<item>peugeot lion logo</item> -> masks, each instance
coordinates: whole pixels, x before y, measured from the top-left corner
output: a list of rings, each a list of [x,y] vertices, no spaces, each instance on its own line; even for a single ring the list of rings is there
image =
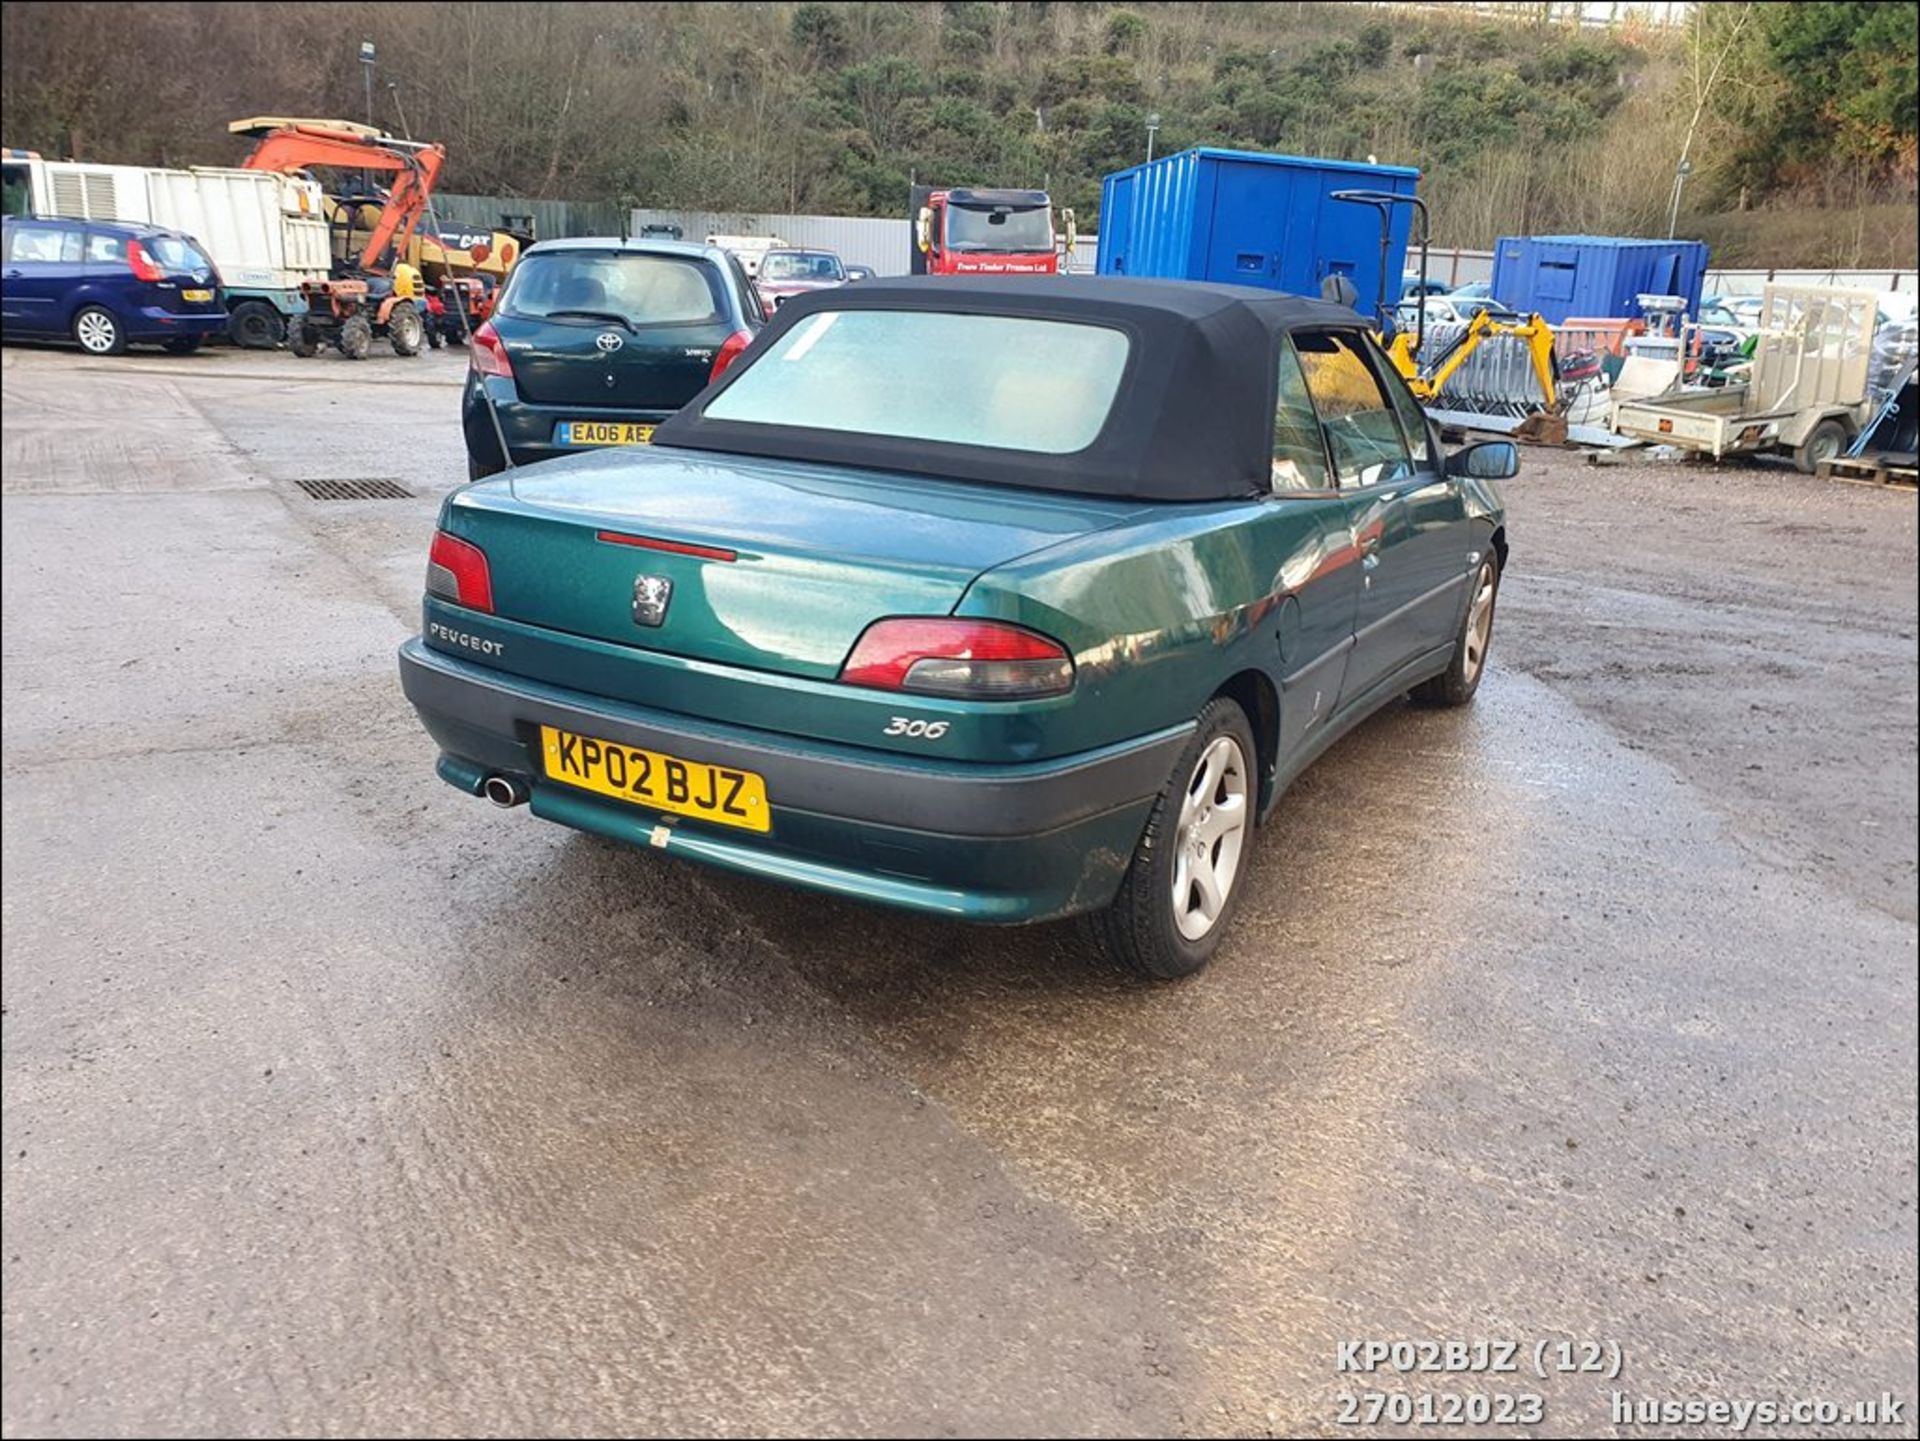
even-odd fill
[[[606,331],[597,336],[595,343],[598,350],[604,354],[611,354],[622,348],[624,342],[622,337],[618,332]]]
[[[672,581],[664,576],[642,574],[636,577],[634,585],[633,614],[636,624],[655,628],[662,624],[672,595]]]

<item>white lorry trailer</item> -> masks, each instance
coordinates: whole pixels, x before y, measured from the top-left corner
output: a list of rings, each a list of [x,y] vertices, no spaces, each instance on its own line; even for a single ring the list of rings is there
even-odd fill
[[[176,169],[53,161],[11,150],[2,162],[7,213],[146,223],[190,234],[214,262],[226,292],[232,339],[245,346],[269,349],[285,338],[288,319],[306,312],[300,282],[328,277],[331,266],[330,235],[320,183],[297,176],[230,168],[200,167]]]

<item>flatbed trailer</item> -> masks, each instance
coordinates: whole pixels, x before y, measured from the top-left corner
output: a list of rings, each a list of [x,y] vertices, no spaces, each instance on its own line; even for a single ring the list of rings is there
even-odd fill
[[[1681,365],[1675,364],[1675,387],[1655,396],[1615,401],[1610,428],[1620,436],[1711,454],[1716,460],[1734,454],[1787,453],[1807,475],[1844,453],[1870,417],[1868,380],[1877,303],[1875,291],[1829,287],[1768,285],[1748,381],[1714,388],[1680,388]],[[1681,353],[1685,355],[1694,325],[1681,328]]]

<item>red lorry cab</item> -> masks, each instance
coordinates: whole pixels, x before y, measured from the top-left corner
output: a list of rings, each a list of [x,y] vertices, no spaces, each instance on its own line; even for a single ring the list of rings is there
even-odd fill
[[[1060,241],[1056,234],[1050,197],[1045,191],[997,189],[950,189],[915,186],[910,200],[915,222],[910,266],[913,274],[1052,274],[1062,269]],[[1066,247],[1070,251],[1075,240],[1072,211],[1062,211]]]

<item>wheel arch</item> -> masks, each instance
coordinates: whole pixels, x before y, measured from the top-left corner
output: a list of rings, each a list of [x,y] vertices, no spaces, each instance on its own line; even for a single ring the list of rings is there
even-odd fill
[[[1280,738],[1280,704],[1277,686],[1263,670],[1249,668],[1236,673],[1217,689],[1209,699],[1224,698],[1233,700],[1247,717],[1257,748],[1256,762],[1259,779],[1259,811],[1263,816],[1274,799]]]
[[[1490,538],[1490,543],[1498,558],[1500,570],[1504,573],[1508,563],[1509,549],[1506,529],[1503,523],[1494,528]]]

